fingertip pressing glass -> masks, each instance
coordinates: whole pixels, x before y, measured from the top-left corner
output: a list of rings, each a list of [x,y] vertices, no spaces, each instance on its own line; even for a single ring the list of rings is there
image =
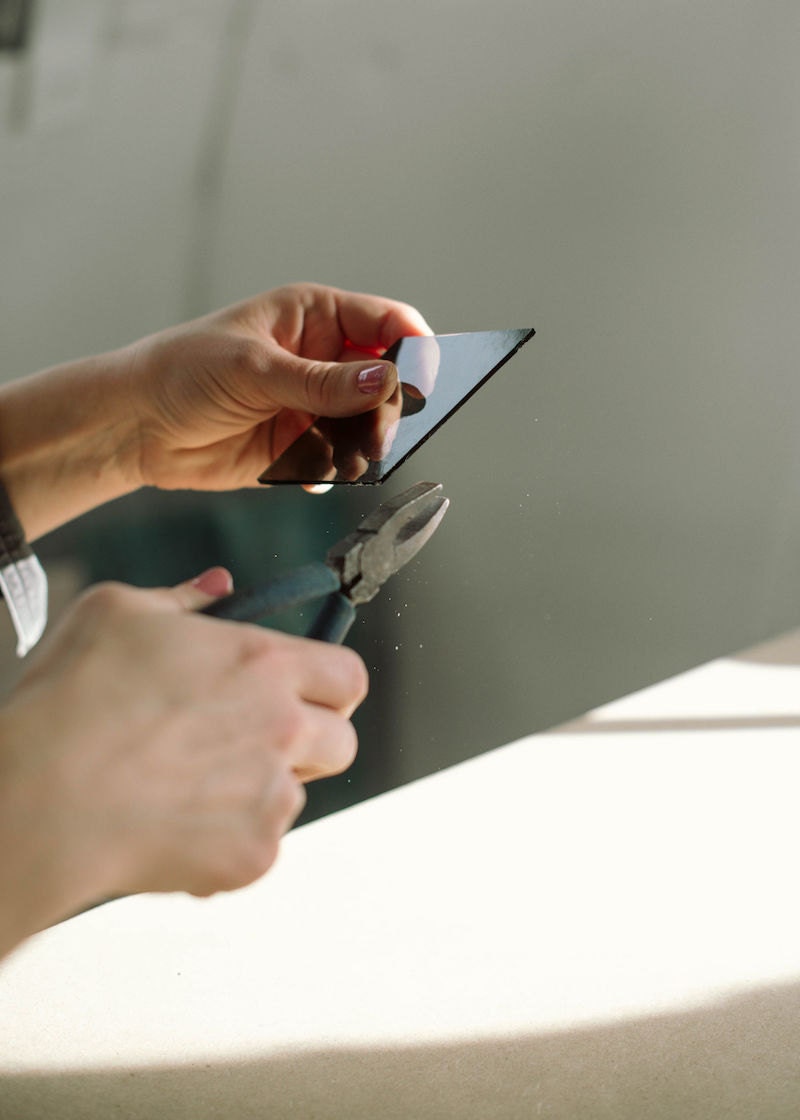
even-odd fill
[[[358,485],[382,483],[404,462],[536,333],[532,328],[510,330],[470,332],[433,336],[413,336],[400,339],[384,356],[397,365],[400,384],[391,398],[375,409],[355,417],[336,419],[320,417],[258,477],[261,484],[343,484]]]

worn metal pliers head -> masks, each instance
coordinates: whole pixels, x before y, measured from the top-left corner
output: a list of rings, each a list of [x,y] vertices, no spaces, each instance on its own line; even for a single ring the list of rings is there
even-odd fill
[[[326,557],[326,563],[338,573],[343,594],[355,605],[371,601],[387,579],[411,560],[435,532],[449,506],[449,499],[443,496],[441,483],[420,482],[394,498],[383,503],[363,521],[357,529],[331,548]]]
[[[331,548],[324,562],[311,563],[273,580],[262,587],[234,593],[204,608],[203,613],[216,617],[241,621],[254,621],[327,595],[326,602],[307,636],[331,642],[341,642],[355,619],[355,606],[372,600],[386,580],[411,560],[435,532],[449,505],[449,500],[443,496],[441,484],[421,482],[382,504],[362,521],[358,528]]]

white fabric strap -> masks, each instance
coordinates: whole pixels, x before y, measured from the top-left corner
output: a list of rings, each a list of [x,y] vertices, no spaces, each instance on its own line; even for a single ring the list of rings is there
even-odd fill
[[[5,600],[18,638],[17,655],[22,658],[39,640],[46,626],[48,605],[48,587],[46,574],[25,538],[24,530],[16,514],[5,486],[0,480],[0,590]]]
[[[47,577],[37,557],[33,554],[12,562],[0,569],[0,589],[6,602],[18,638],[16,653],[23,658],[42,636],[47,623],[48,595]]]

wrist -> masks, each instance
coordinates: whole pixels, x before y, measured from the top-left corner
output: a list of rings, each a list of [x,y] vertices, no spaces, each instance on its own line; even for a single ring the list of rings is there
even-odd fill
[[[0,473],[29,541],[95,506],[139,488],[136,415],[129,375],[130,361],[125,349],[55,367],[0,387]]]
[[[63,794],[66,783],[60,780],[49,743],[43,743],[39,706],[13,700],[0,711],[0,845],[5,855],[0,864],[0,958],[26,938],[70,916],[115,893],[116,872],[111,855],[96,835],[91,835],[79,804]],[[49,722],[45,734],[53,734]]]

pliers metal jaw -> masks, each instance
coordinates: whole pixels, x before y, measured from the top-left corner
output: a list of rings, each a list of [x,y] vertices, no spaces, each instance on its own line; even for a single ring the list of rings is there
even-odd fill
[[[413,558],[438,527],[449,505],[449,500],[443,496],[441,484],[421,482],[381,505],[363,520],[358,528],[331,548],[327,554],[326,563],[339,573],[342,592],[355,606],[373,599],[388,578]]]
[[[449,505],[449,500],[443,496],[441,484],[421,482],[382,504],[364,519],[358,528],[330,549],[324,562],[310,563],[259,588],[237,592],[210,605],[201,612],[214,617],[244,621],[254,621],[327,595],[321,611],[308,633],[310,638],[337,643],[343,640],[354,620],[356,606],[372,600],[387,580],[415,556],[437,529]]]

